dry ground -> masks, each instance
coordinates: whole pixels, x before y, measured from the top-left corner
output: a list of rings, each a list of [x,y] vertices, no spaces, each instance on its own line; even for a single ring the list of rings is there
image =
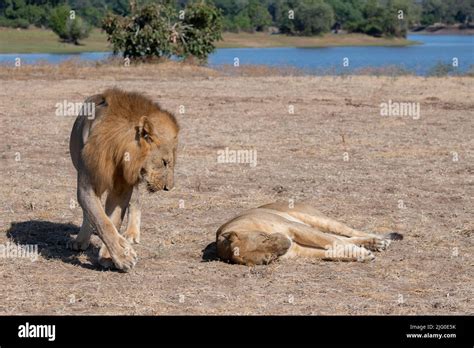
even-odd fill
[[[71,70],[26,68],[21,71],[0,69],[0,175],[0,243],[38,244],[41,256],[35,262],[21,258],[0,258],[0,314],[401,314],[448,314],[473,313],[473,184],[474,162],[473,78],[363,77],[222,76],[207,69],[180,68],[165,71],[157,67],[93,68]],[[142,243],[136,249],[141,260],[130,274],[100,270],[96,263],[96,247],[82,253],[67,251],[66,242],[77,233],[82,217],[80,208],[69,208],[75,197],[75,172],[68,154],[68,138],[74,118],[55,116],[55,104],[64,100],[82,103],[85,97],[112,86],[145,92],[175,114],[183,104],[186,112],[178,117],[182,127],[175,190],[143,197]],[[204,262],[202,250],[214,240],[217,226],[241,210],[276,200],[308,200],[327,214],[360,229],[374,232],[399,231],[406,236],[370,263],[343,263],[303,260],[290,260],[253,268],[214,261]],[[387,101],[420,102],[421,116],[417,121],[409,117],[381,117],[379,104]],[[217,151],[224,148],[257,150],[258,165],[217,163]],[[295,114],[288,114],[288,105],[294,105]]]

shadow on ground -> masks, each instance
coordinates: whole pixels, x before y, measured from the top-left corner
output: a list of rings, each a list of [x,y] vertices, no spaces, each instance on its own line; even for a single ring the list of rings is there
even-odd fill
[[[202,255],[202,260],[203,262],[218,261],[220,260],[217,255],[217,251],[216,242],[211,242],[213,243],[208,244],[205,249],[202,250],[203,254]]]
[[[71,235],[77,235],[79,228],[75,225],[68,223],[60,223],[38,220],[32,220],[20,222],[12,222],[7,234],[12,243],[26,245],[38,245],[38,253],[43,257],[47,259],[59,259],[66,263],[77,265],[89,269],[100,270],[97,260],[98,249],[91,244],[91,245],[84,253],[90,263],[84,263],[79,258],[81,252],[70,250],[67,246],[68,242],[74,239]]]

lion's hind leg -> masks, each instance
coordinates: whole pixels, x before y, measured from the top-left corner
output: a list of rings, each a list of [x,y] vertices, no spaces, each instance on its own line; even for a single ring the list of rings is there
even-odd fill
[[[320,231],[347,237],[369,237],[374,235],[353,229],[348,226],[333,219],[327,217],[310,205],[303,203],[298,203],[291,207],[288,204],[280,203],[274,203],[261,206],[264,208],[271,209],[287,213],[293,217],[310,226],[315,228]]]
[[[315,228],[299,223],[289,223],[288,230],[288,234],[294,242],[288,253],[288,257],[297,256],[319,258],[327,260],[342,261],[369,261],[374,259],[375,257],[370,250],[351,242],[348,238],[341,237],[322,232]]]
[[[385,250],[390,245],[392,240],[399,240],[404,239],[402,235],[395,232],[383,235],[379,235],[372,233],[368,233],[354,229],[340,222],[325,216],[315,209],[305,204],[298,204],[292,209],[288,209],[287,213],[298,219],[306,224],[324,232],[334,234],[343,237],[347,237],[347,241],[350,243],[367,248],[373,251],[378,251]]]
[[[93,233],[93,229],[89,221],[85,212],[83,212],[83,222],[79,232],[75,239],[69,242],[68,245],[69,248],[76,251],[82,250],[83,251],[87,249],[89,247],[92,233]]]
[[[282,258],[291,258],[300,257],[312,259],[318,259],[328,261],[343,261],[348,262],[355,261],[364,262],[373,260],[375,257],[370,251],[362,247],[357,246],[353,244],[336,244],[326,249],[315,248],[293,242],[288,252]]]

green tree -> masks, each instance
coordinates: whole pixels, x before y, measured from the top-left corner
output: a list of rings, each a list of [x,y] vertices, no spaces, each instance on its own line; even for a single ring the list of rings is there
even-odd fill
[[[421,23],[424,25],[431,25],[438,22],[441,22],[444,16],[446,9],[444,4],[442,0],[424,0],[422,4],[422,8]]]
[[[251,20],[246,11],[242,11],[232,19],[235,25],[236,31],[245,31],[249,32],[253,31],[253,28]]]
[[[137,10],[137,12],[125,17],[117,15],[110,14],[104,19],[102,27],[108,36],[108,41],[112,44],[114,53],[123,52],[124,57],[136,58],[138,59],[147,60],[153,57],[170,57],[173,53],[173,45],[171,35],[174,30],[171,23],[177,23],[177,14],[175,10],[169,6],[159,5],[147,5]]]
[[[320,0],[302,0],[297,2],[297,6],[293,7],[294,15],[294,19],[286,17],[280,27],[281,31],[291,34],[308,36],[311,35],[318,35],[329,31],[334,22],[334,13],[332,7]]]
[[[359,0],[325,0],[333,9],[335,16],[335,20],[341,24],[344,29],[346,25],[350,26],[361,22],[363,18],[362,13],[362,2]]]
[[[90,32],[90,26],[79,17],[72,12],[70,7],[66,5],[62,5],[57,7],[53,9],[50,15],[49,25],[52,30],[65,42],[73,43],[78,46],[80,40],[86,38]]]
[[[271,16],[266,7],[261,4],[259,0],[250,0],[247,9],[248,16],[250,20],[252,26],[254,30],[258,31],[262,31],[272,24],[272,20]]]
[[[195,57],[200,61],[205,61],[210,53],[215,49],[214,42],[221,38],[222,18],[219,10],[213,6],[201,1],[188,4],[184,9],[184,18],[180,20],[177,12],[173,5],[167,3],[147,5],[138,9],[130,16],[121,16],[110,14],[104,19],[102,27],[107,34],[108,40],[112,45],[115,54],[122,52],[124,56],[146,61],[156,57],[170,57],[174,55],[185,58]]]
[[[175,53],[186,58],[193,57],[197,58],[200,62],[205,62],[207,58],[215,49],[214,42],[222,39],[221,33],[222,31],[222,16],[219,9],[204,2],[192,2],[185,7],[185,14],[183,22],[183,33],[181,42],[176,48]]]

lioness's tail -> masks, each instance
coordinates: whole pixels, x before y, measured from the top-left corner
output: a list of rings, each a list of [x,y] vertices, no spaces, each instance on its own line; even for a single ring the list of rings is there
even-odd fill
[[[403,235],[399,233],[395,232],[391,232],[384,235],[385,240],[386,239],[393,240],[401,240],[403,239]]]

